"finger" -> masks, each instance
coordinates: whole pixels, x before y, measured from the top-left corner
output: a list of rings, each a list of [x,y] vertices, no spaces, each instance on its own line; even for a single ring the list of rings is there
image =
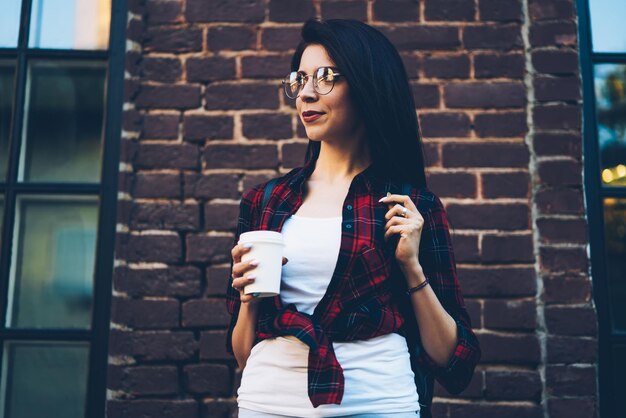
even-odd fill
[[[252,243],[244,243],[246,244],[241,244],[235,245],[231,251],[231,254],[233,259],[235,263],[239,263],[241,260],[241,256],[246,253],[250,251],[252,247]]]
[[[244,273],[254,269],[255,268],[259,265],[259,261],[256,259],[251,259],[253,260],[249,260],[242,262],[240,262],[234,265],[233,266],[233,277],[238,277],[243,275]]]
[[[251,294],[246,295],[242,293],[240,296],[240,301],[243,303],[247,303],[256,302],[260,299],[259,298],[254,296]]]
[[[406,218],[399,216],[395,216],[386,223],[386,228],[393,226],[399,226],[411,228],[415,227],[419,229],[423,227],[424,223],[423,219],[416,217],[410,218]]]
[[[404,211],[405,207],[401,205],[397,204],[390,209],[389,209],[385,215],[385,219],[391,219],[395,216],[399,216],[404,218],[408,218],[409,216],[409,212],[410,212],[407,208],[406,212],[406,216],[403,216]]]
[[[403,225],[394,225],[390,227],[389,227],[385,233],[384,238],[386,241],[393,235],[401,233]]]
[[[248,285],[254,282],[256,278],[252,275],[248,276],[242,277],[239,277],[233,280],[232,285],[236,290],[241,291]]]
[[[379,200],[379,202],[390,203],[398,203],[412,211],[417,211],[417,209],[409,195],[389,194],[391,195],[386,196]]]
[[[396,225],[406,225],[410,223],[412,221],[402,217],[395,216],[390,219],[390,221],[389,219],[385,225],[385,231],[389,228]]]

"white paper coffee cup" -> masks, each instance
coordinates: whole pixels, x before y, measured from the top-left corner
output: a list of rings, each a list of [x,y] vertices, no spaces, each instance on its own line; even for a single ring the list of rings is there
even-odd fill
[[[256,276],[255,281],[244,288],[244,294],[256,294],[260,297],[272,297],[278,295],[280,291],[283,251],[284,246],[283,237],[281,233],[274,231],[261,230],[242,233],[237,244],[252,243],[252,248],[246,253],[242,255],[241,259],[243,262],[255,259],[259,260],[259,265],[255,268],[246,272],[244,276],[252,275]]]

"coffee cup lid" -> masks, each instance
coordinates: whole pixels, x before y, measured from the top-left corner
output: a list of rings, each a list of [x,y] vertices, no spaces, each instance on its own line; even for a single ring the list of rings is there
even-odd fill
[[[241,234],[239,238],[238,244],[249,242],[263,242],[274,243],[284,245],[283,238],[282,234],[280,232],[264,230],[257,231],[252,231],[246,232]]]

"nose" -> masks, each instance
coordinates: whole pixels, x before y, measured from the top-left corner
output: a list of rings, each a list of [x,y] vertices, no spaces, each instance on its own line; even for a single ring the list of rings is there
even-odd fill
[[[307,102],[313,101],[317,99],[317,93],[314,88],[313,85],[313,77],[307,77],[307,79],[305,85],[303,86],[301,91],[299,95],[299,98],[304,101]]]

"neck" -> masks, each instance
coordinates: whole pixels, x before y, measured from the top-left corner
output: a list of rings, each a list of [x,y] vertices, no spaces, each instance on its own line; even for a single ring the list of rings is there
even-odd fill
[[[344,182],[351,182],[355,176],[366,169],[371,163],[367,144],[363,140],[354,142],[352,146],[339,146],[325,142],[321,143],[320,153],[315,165],[315,168],[310,179],[314,181],[319,181],[331,184],[336,184]]]

